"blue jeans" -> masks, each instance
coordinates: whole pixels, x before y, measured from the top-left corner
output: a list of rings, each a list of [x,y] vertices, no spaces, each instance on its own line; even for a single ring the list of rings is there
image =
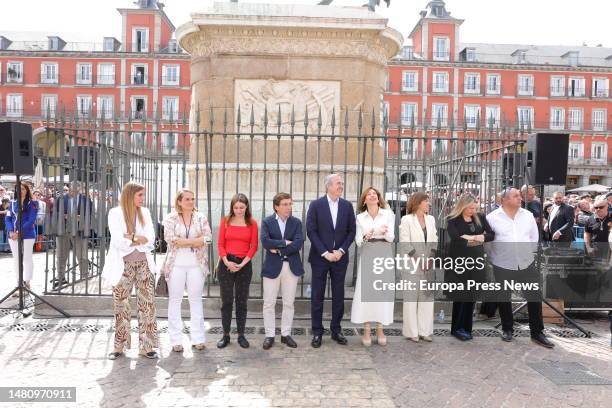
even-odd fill
[[[9,252],[10,248],[8,242],[8,235],[6,230],[2,230],[1,232],[0,230],[0,252]]]

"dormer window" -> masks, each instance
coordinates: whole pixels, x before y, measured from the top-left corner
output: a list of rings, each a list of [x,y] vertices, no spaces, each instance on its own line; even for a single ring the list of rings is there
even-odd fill
[[[462,51],[461,56],[463,60],[463,61],[470,62],[475,62],[476,60],[476,52],[475,48],[466,48]]]
[[[132,52],[148,52],[148,46],[149,30],[146,28],[134,28],[132,34]]]
[[[579,52],[577,51],[570,51],[562,56],[563,59],[567,60],[568,65],[573,66],[578,66],[579,62]]]
[[[403,59],[413,59],[413,47],[411,46],[403,46],[401,50],[401,54],[400,54]]]
[[[525,64],[527,61],[527,51],[525,50],[518,50],[515,56],[517,65],[518,64]]]
[[[55,36],[51,36],[49,37],[48,38],[48,50],[51,51],[61,51],[67,43],[60,38],[60,37]]]

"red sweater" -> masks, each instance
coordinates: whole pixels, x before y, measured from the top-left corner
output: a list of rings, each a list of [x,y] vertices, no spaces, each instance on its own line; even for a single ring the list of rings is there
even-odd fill
[[[258,248],[258,227],[255,220],[251,218],[251,226],[242,226],[226,225],[225,220],[223,219],[219,228],[218,243],[218,248],[219,256],[223,257],[229,254],[242,258],[246,256],[252,259],[254,256]]]

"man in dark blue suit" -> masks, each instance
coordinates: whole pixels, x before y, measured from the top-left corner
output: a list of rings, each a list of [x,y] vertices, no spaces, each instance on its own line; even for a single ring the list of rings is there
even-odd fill
[[[266,351],[273,345],[275,338],[275,309],[277,296],[280,289],[283,304],[281,324],[281,342],[292,348],[298,347],[296,343],[291,337],[291,331],[294,312],[294,301],[299,277],[305,274],[300,255],[304,240],[301,221],[291,215],[292,209],[292,200],[290,195],[286,193],[277,193],[273,199],[274,214],[264,219],[261,226],[261,241],[265,251],[265,257],[262,271],[263,289],[263,314],[266,337],[262,346]]]
[[[306,225],[307,235],[311,242],[309,260],[312,270],[312,282],[311,311],[313,338],[311,343],[314,348],[319,348],[322,342],[323,328],[322,320],[324,299],[327,278],[328,274],[331,278],[332,300],[332,318],[330,326],[332,339],[343,346],[348,343],[341,331],[341,322],[344,312],[344,285],[349,256],[349,248],[354,239],[356,231],[355,213],[351,203],[341,198],[344,188],[343,178],[336,174],[332,174],[325,177],[326,195],[312,202],[308,210]]]

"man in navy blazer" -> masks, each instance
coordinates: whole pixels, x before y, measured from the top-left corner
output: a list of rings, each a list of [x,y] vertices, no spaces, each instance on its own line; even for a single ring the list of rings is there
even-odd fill
[[[275,307],[279,289],[281,293],[283,305],[281,323],[281,342],[292,348],[298,347],[291,337],[291,331],[294,312],[294,301],[299,277],[305,274],[300,255],[304,240],[301,221],[291,215],[292,209],[292,200],[290,195],[286,193],[277,193],[273,199],[275,214],[265,218],[262,223],[260,233],[262,245],[265,249],[264,264],[262,269],[263,291],[263,314],[266,337],[262,346],[266,351],[274,344],[275,336]]]
[[[311,345],[315,348],[319,348],[322,342],[323,326],[322,319],[325,289],[328,273],[331,278],[332,300],[332,318],[330,326],[331,336],[338,344],[346,345],[347,341],[341,331],[341,322],[344,312],[344,285],[349,256],[349,248],[355,238],[356,224],[354,209],[351,203],[341,198],[344,188],[343,178],[335,173],[325,177],[326,195],[312,202],[309,206],[306,223],[307,235],[311,242],[309,260],[312,270],[311,314],[313,335]]]

